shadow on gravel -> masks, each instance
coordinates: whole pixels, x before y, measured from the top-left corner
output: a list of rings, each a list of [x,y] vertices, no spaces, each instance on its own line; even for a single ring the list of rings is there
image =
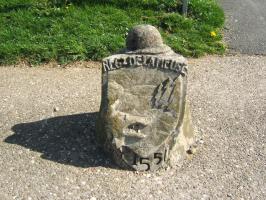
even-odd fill
[[[71,165],[85,168],[90,167],[101,166],[109,168],[117,168],[110,159],[106,158],[104,154],[95,142],[95,125],[97,113],[87,113],[83,114],[56,117],[34,122],[18,124],[12,127],[14,134],[6,138],[4,142],[20,145],[32,150],[42,153],[41,157],[50,160],[63,164]]]

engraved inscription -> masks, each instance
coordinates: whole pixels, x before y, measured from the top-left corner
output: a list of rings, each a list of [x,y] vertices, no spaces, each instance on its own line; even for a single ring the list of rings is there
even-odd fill
[[[132,164],[136,166],[140,165],[144,165],[146,167],[145,170],[145,171],[149,171],[150,170],[152,165],[155,164],[155,165],[159,165],[166,161],[167,159],[167,152],[168,152],[166,148],[164,152],[165,153],[158,152],[160,153],[154,153],[152,157],[140,157],[136,154],[134,154],[133,164],[132,162]]]
[[[141,167],[143,171],[149,171],[155,169],[153,168],[157,168],[162,165],[167,161],[168,157],[168,147],[164,147],[163,151],[155,152],[149,156],[145,157],[142,157],[132,151],[127,147],[125,146],[121,146],[123,147],[119,150],[121,151],[113,151],[113,153],[118,154],[119,154],[120,159],[122,159],[127,162],[129,166],[135,166],[132,168],[137,168]]]
[[[138,67],[141,66],[149,68],[154,68],[173,71],[182,75],[185,75],[187,71],[185,63],[180,63],[174,60],[169,59],[159,58],[154,56],[142,55],[136,55],[132,56],[124,57],[109,59],[107,59],[103,61],[103,71],[105,72],[114,70],[122,68]]]
[[[177,54],[163,42],[159,32],[156,28],[149,25],[138,25],[129,32],[125,48],[121,49],[120,53],[104,58],[102,62],[102,91],[101,104],[96,125],[96,133],[97,140],[107,153],[111,155],[116,164],[125,169],[129,169],[139,171],[149,171],[153,172],[171,165],[179,164],[180,159],[185,158],[187,150],[192,146],[195,141],[193,130],[191,124],[191,119],[186,100],[187,88],[187,60],[181,55]]]

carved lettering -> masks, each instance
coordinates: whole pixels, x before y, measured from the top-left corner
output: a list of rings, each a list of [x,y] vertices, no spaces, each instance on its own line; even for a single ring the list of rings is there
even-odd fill
[[[129,65],[132,66],[136,64],[136,58],[134,57],[129,57]]]
[[[165,70],[166,69],[170,69],[171,63],[172,65],[172,60],[165,60],[164,65]]]
[[[184,63],[180,63],[174,60],[168,59],[159,58],[154,56],[134,55],[136,56],[132,56],[117,58],[104,60],[103,63],[103,71],[105,72],[127,67],[142,66],[150,68],[155,68],[163,70],[168,70],[173,71],[182,75],[185,75],[187,72],[186,66]]]
[[[121,64],[125,67],[129,66],[128,65],[127,60],[123,58],[122,57],[123,61],[123,64]]]
[[[104,72],[109,71],[111,70],[109,65],[107,61],[104,61],[103,64],[103,68]]]
[[[159,152],[155,152],[151,157],[145,157],[147,158],[140,157],[136,154],[134,153],[133,161],[132,165],[138,166],[139,165],[145,165],[145,171],[149,171],[152,165],[159,165],[164,163],[165,162],[166,162],[168,155],[168,150],[166,147],[163,153]],[[122,153],[123,155],[123,152]]]
[[[170,66],[170,70],[172,70],[173,71],[176,64],[176,60],[175,62],[174,60]]]
[[[143,63],[144,59],[144,56],[137,56],[136,59],[136,65],[139,66],[143,65],[144,61]]]
[[[152,57],[147,57],[146,60],[146,66],[150,68],[153,68],[154,66],[154,58]]]
[[[113,68],[118,69],[118,66],[117,59],[114,59],[113,66],[112,64]]]
[[[156,57],[154,63],[154,68],[158,68],[159,59]]]
[[[174,69],[176,72],[180,71],[180,67],[179,63],[176,63],[174,67]]]
[[[122,58],[118,59],[114,59],[114,65],[113,66],[117,69],[121,68],[122,66],[123,68],[124,63],[124,59]]]

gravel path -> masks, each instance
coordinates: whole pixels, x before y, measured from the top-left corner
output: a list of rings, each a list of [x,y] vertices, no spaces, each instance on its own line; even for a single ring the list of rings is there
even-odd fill
[[[166,171],[162,171],[154,174],[129,172],[117,169],[96,147],[94,140],[94,128],[96,114],[99,108],[100,98],[100,71],[98,65],[91,68],[73,66],[67,69],[43,67],[36,68],[16,67],[0,67],[0,196],[0,200],[19,199],[23,200],[52,199],[68,200],[83,199],[90,200],[109,199],[144,199],[243,199],[266,199],[265,147],[266,115],[266,57],[252,56],[230,56],[228,57],[207,57],[195,60],[190,60],[189,95],[195,128],[203,134],[203,140],[196,153],[192,158],[186,160],[182,167],[175,167]]]
[[[225,31],[225,40],[229,43],[229,47],[234,51],[249,54],[255,54],[266,55],[266,0],[218,0],[225,12],[226,16],[226,25],[229,29]]]

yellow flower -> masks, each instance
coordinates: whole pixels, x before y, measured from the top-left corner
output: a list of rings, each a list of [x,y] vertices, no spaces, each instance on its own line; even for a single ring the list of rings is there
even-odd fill
[[[211,31],[210,33],[211,37],[216,37],[217,35],[218,34],[214,31]]]

